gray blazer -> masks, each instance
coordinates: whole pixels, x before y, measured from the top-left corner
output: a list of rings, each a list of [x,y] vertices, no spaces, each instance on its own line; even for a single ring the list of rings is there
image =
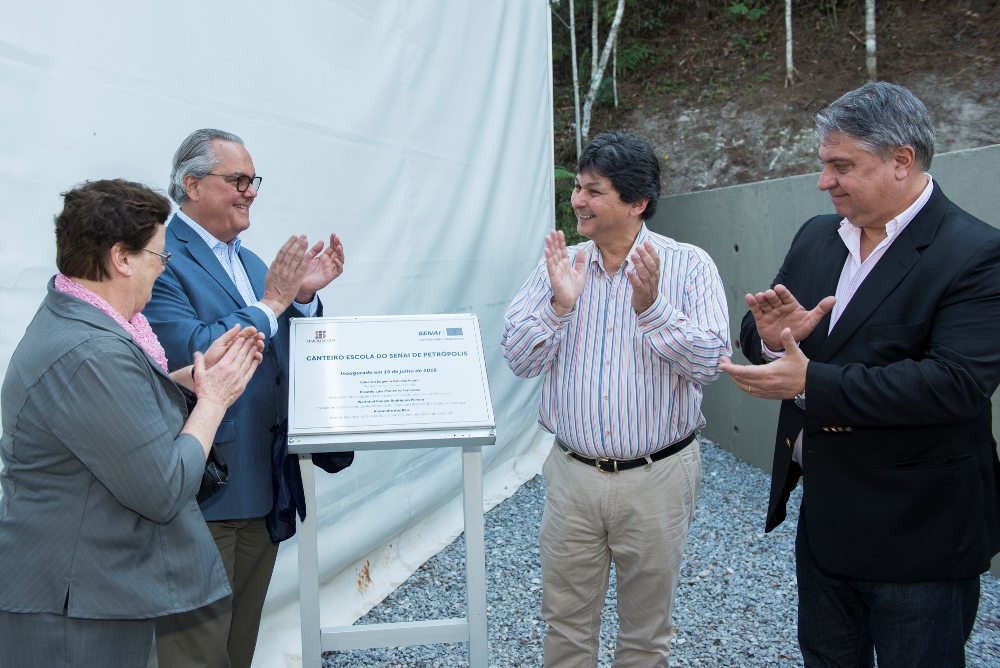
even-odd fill
[[[22,613],[45,612],[92,619],[144,619],[198,608],[230,593],[222,561],[195,500],[205,466],[202,447],[192,435],[178,435],[189,413],[181,390],[114,320],[90,304],[55,290],[50,280],[47,295],[10,360],[0,396],[2,406],[0,544],[0,610]]]

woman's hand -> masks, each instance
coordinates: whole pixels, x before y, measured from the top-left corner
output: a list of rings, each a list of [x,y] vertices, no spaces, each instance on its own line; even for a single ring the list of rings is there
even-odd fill
[[[252,326],[241,329],[241,325],[237,324],[232,328],[216,339],[205,353],[204,360],[206,369],[213,367],[224,357],[231,345],[238,342],[238,337],[251,338],[257,338],[257,361],[261,362],[264,343],[264,334],[259,332]]]
[[[199,440],[207,457],[212,445],[216,431],[226,411],[242,394],[262,358],[260,351],[261,341],[257,336],[238,336],[234,335],[223,355],[210,367],[206,366],[205,356],[198,352],[194,353],[194,390],[198,400],[182,431],[193,436]]]
[[[262,359],[260,349],[263,345],[262,340],[253,335],[239,337],[236,326],[213,344],[209,351],[215,357],[217,344],[232,333],[232,337],[225,344],[225,352],[212,365],[208,363],[208,354],[194,353],[194,384],[199,406],[204,401],[226,409],[234,403],[244,391],[248,382]]]
[[[252,326],[244,328],[237,324],[214,341],[204,355],[204,368],[210,369],[220,362],[233,345],[241,345],[246,340],[251,339],[255,341],[255,349],[253,355],[258,363],[262,361],[262,353],[264,346],[264,334],[260,333]],[[194,379],[194,365],[190,365],[174,371],[170,375],[174,382],[192,391],[196,391]]]

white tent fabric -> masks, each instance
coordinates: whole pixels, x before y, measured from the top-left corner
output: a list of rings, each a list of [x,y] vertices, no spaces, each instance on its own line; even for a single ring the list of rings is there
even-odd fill
[[[329,316],[475,311],[480,318],[498,430],[498,445],[485,450],[489,503],[496,503],[537,469],[536,384],[513,378],[498,348],[504,309],[539,257],[544,233],[552,226],[552,128],[548,6],[546,0],[498,2],[374,0],[327,0],[153,3],[118,0],[69,1],[37,0],[0,4],[0,371],[6,367],[55,270],[52,219],[62,204],[58,193],[86,179],[122,177],[165,189],[173,150],[196,127],[217,127],[242,136],[264,181],[243,241],[268,261],[289,234],[306,234],[313,240],[338,232],[347,255],[345,274],[321,293]],[[318,477],[321,571],[331,582],[324,592],[324,624],[350,623],[459,531],[460,456],[456,450],[362,453],[346,472]],[[257,665],[280,666],[297,653],[295,544],[284,543],[270,592]]]

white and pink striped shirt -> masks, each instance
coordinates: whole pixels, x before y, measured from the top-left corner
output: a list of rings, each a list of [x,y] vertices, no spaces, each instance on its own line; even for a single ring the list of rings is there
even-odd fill
[[[653,305],[640,316],[631,307],[632,290],[624,271],[632,266],[630,258],[614,274],[607,274],[600,253],[592,241],[569,248],[570,263],[579,251],[588,254],[586,286],[573,312],[558,317],[550,304],[552,294],[544,257],[508,307],[502,344],[503,354],[513,372],[522,378],[544,374],[538,422],[580,454],[592,457],[637,459],[675,442],[706,423],[701,412],[702,386],[718,377],[719,356],[731,356],[728,312],[723,285],[713,261],[703,250],[651,232],[643,225],[634,244],[652,241],[660,260],[660,293]]]

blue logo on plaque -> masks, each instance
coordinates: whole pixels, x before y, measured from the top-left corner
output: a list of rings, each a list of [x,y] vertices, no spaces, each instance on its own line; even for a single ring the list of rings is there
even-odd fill
[[[446,336],[463,336],[463,328],[446,328]]]

